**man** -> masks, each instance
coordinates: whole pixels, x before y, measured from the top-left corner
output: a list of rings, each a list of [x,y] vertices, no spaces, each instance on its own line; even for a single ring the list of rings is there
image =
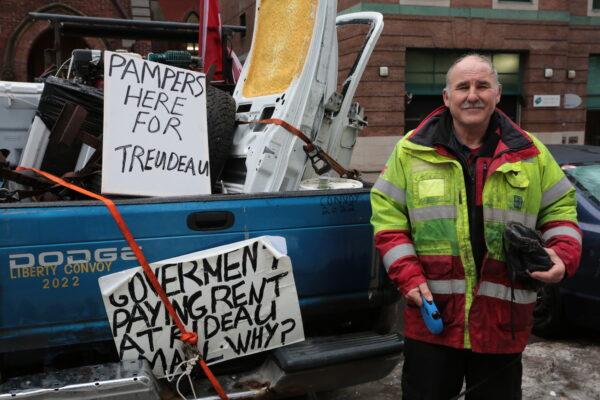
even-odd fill
[[[414,130],[405,135],[397,144],[371,193],[376,244],[389,276],[408,301],[404,314],[405,336],[405,358],[402,381],[403,400],[422,399],[449,399],[459,394],[466,379],[467,399],[521,399],[521,355],[530,334],[536,292],[517,282],[512,284],[507,272],[502,238],[506,223],[515,221],[540,230],[553,265],[548,271],[531,273],[532,277],[546,283],[558,282],[576,271],[581,253],[581,232],[577,224],[574,190],[544,145],[519,127],[496,107],[502,95],[497,73],[489,59],[475,53],[457,60],[448,71],[443,96],[445,106],[434,111]],[[422,297],[434,301],[443,316],[444,330],[438,336],[429,332],[420,315]]]

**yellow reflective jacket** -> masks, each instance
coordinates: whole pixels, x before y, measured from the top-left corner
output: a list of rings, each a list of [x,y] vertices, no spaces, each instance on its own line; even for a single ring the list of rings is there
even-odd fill
[[[514,353],[523,351],[529,336],[537,293],[515,283],[512,292],[503,251],[503,232],[508,221],[520,222],[542,232],[546,247],[551,247],[565,263],[568,275],[572,275],[578,266],[581,250],[581,232],[577,224],[575,191],[561,169],[541,142],[520,128],[498,110],[493,116],[500,138],[484,177],[481,190],[485,244],[486,250],[480,272],[476,271],[469,231],[469,214],[462,166],[455,157],[434,141],[436,129],[441,129],[440,119],[449,112],[444,106],[436,110],[414,130],[410,132],[399,141],[371,192],[372,214],[376,245],[389,276],[403,294],[426,281],[444,320],[444,331],[439,335],[432,335],[426,328],[415,305],[405,307],[405,336],[418,340],[487,353]]]

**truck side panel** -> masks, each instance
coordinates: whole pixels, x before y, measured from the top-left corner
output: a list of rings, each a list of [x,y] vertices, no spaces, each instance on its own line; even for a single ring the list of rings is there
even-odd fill
[[[358,191],[301,193],[288,195],[238,196],[213,196],[209,198],[145,203],[124,202],[118,206],[134,236],[151,262],[263,235],[285,236],[304,315],[323,303],[350,302],[364,308],[369,307],[373,275],[372,232],[369,224],[370,208],[367,190]],[[133,267],[138,264],[105,207],[96,202],[59,206],[1,207],[0,213],[0,353],[58,346],[110,339],[110,333],[97,282],[100,276]],[[219,218],[230,213],[234,223],[223,229],[209,230],[222,223]],[[196,229],[189,228],[189,218]]]

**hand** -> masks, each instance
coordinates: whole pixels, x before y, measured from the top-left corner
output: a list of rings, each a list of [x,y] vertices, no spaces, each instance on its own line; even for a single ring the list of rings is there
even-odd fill
[[[561,281],[565,275],[566,269],[564,262],[560,258],[553,249],[549,248],[545,248],[545,251],[549,254],[550,258],[553,263],[552,267],[546,271],[539,271],[530,273],[530,276],[533,278],[546,283],[556,283]]]
[[[423,306],[422,305],[421,293],[428,301],[432,301],[433,299],[432,295],[426,283],[422,283],[417,287],[412,289],[404,296],[406,300],[410,303],[416,304],[419,307]]]

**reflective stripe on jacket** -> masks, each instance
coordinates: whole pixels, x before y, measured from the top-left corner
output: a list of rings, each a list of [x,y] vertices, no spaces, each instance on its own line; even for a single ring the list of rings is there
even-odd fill
[[[502,238],[506,223],[513,220],[542,231],[546,247],[552,247],[564,262],[569,276],[576,271],[581,251],[581,236],[576,217],[575,191],[544,145],[531,135],[521,129],[500,112],[495,113],[500,139],[487,173],[482,196],[486,252],[480,274],[477,274],[469,233],[469,211],[467,205],[464,177],[461,165],[452,155],[430,141],[442,113],[447,112],[444,107],[435,111],[417,128],[399,141],[371,192],[372,221],[375,231],[375,241],[389,276],[403,294],[423,283],[427,283],[443,316],[444,330],[441,335],[432,335],[426,328],[415,305],[405,307],[405,335],[414,339],[487,353],[515,353],[523,351],[530,333],[536,293],[516,283],[512,307],[510,281],[504,259]],[[511,306],[516,337],[511,335]]]

